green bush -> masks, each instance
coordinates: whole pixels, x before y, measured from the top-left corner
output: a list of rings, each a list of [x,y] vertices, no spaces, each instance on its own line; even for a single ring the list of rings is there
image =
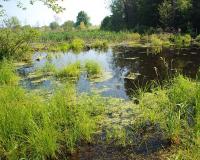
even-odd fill
[[[4,58],[12,58],[18,60],[22,60],[30,58],[30,52],[31,48],[30,47],[30,43],[34,41],[39,35],[39,34],[36,30],[29,28],[25,28],[23,29],[0,29],[0,60]]]

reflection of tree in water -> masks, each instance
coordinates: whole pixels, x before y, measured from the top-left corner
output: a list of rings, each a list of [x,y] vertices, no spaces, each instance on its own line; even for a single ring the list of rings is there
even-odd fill
[[[160,84],[165,80],[170,79],[176,73],[181,73],[192,78],[195,78],[199,68],[200,62],[200,57],[196,54],[192,54],[194,55],[188,54],[192,51],[180,51],[179,55],[175,54],[176,52],[177,51],[167,50],[165,49],[162,53],[158,55],[154,55],[150,54],[149,55],[145,54],[145,49],[143,48],[142,47],[139,51],[138,47],[135,52],[135,50],[114,53],[112,59],[112,63],[113,71],[117,69],[116,73],[126,77],[130,74],[135,73],[140,73],[133,79],[125,78],[124,81],[124,86],[126,89],[127,95],[131,96],[135,90],[139,88],[140,87],[148,86],[152,81],[156,82]]]

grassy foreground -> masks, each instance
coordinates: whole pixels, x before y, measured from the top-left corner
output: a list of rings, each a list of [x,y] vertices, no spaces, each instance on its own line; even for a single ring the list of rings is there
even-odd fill
[[[139,92],[138,97],[139,104],[137,105],[132,102],[128,103],[128,108],[126,108],[127,103],[118,102],[112,103],[97,95],[90,96],[86,95],[78,96],[72,84],[69,84],[60,91],[56,91],[48,101],[37,95],[29,92],[21,88],[18,84],[19,77],[15,74],[15,70],[11,62],[4,60],[0,66],[0,153],[0,157],[4,159],[18,159],[22,158],[29,159],[59,159],[65,157],[70,153],[74,151],[81,141],[92,142],[94,134],[105,127],[106,135],[107,143],[115,142],[122,147],[139,146],[143,143],[148,144],[148,137],[152,137],[160,131],[164,137],[170,144],[168,147],[173,149],[166,158],[173,159],[198,159],[200,154],[200,134],[200,85],[198,81],[193,81],[182,76],[178,76],[172,80],[163,87],[158,87],[149,92]],[[123,108],[128,111],[132,109],[134,114],[126,115],[122,125],[118,122],[124,113]],[[118,114],[119,110],[123,111],[119,115],[119,119],[110,118],[111,122],[106,128],[106,117],[112,117]],[[152,127],[156,130],[152,132],[146,133],[147,129]],[[107,106],[112,107],[116,105],[114,108],[107,108]],[[126,127],[131,128],[131,132]],[[142,142],[138,143],[140,138]]]
[[[91,141],[92,135],[98,128],[97,121],[99,122],[99,117],[104,111],[104,103],[103,99],[97,96],[81,96],[77,97],[75,90],[73,85],[68,85],[62,90],[56,92],[48,102],[36,95],[27,92],[16,84],[18,79],[14,78],[10,79],[10,76],[16,76],[13,69],[10,65],[5,65],[8,61],[3,61],[0,70],[0,111],[0,157],[7,159],[18,159],[22,158],[31,159],[59,159],[58,156],[66,157],[68,153],[72,152],[79,141]],[[4,74],[8,70],[7,74],[11,74],[9,76]]]

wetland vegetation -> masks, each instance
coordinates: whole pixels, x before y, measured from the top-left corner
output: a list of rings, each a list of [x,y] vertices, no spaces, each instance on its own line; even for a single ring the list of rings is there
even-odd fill
[[[93,27],[86,12],[79,11],[76,22],[68,21],[61,25],[56,21],[47,26],[34,27],[30,26],[22,26],[16,16],[8,19],[3,16],[0,4],[0,15],[3,19],[0,30],[0,159],[53,159],[88,160],[111,159],[115,160],[128,159],[155,159],[198,160],[200,156],[200,77],[200,41],[198,17],[198,2],[194,0],[178,0],[175,6],[171,1],[165,0],[157,1],[150,5],[145,0],[127,1],[113,0],[110,5],[112,15],[104,18],[100,27]],[[58,4],[56,0],[43,3],[56,12],[62,12],[64,8]],[[133,11],[138,14],[132,15]]]

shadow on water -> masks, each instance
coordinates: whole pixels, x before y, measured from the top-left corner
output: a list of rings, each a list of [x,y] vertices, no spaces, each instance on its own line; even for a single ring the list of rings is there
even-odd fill
[[[135,92],[139,87],[149,86],[147,85],[151,83],[155,82],[159,84],[164,80],[168,80],[176,74],[181,73],[192,78],[195,78],[199,68],[200,64],[200,50],[196,48],[184,49],[180,50],[170,49],[163,49],[162,53],[156,55],[151,53],[147,54],[147,48],[128,48],[120,47],[113,49],[109,49],[108,51],[100,52],[93,50],[82,52],[78,54],[75,54],[71,52],[65,53],[54,53],[50,54],[41,52],[36,52],[33,58],[33,64],[29,66],[19,69],[19,73],[23,74],[25,79],[21,82],[24,87],[31,89],[37,89],[42,88],[51,90],[57,85],[52,81],[56,81],[54,78],[48,79],[44,79],[38,83],[31,83],[33,82],[31,78],[26,76],[35,70],[44,66],[47,61],[53,64],[58,68],[61,68],[66,65],[80,60],[83,64],[88,59],[97,61],[101,64],[103,71],[109,75],[108,77],[99,81],[92,82],[88,80],[86,75],[82,74],[77,83],[77,89],[79,93],[86,92],[96,91],[102,95],[108,97],[114,97],[126,99],[130,99]],[[39,79],[42,77],[35,77],[35,79]],[[38,61],[38,57],[41,59]]]

